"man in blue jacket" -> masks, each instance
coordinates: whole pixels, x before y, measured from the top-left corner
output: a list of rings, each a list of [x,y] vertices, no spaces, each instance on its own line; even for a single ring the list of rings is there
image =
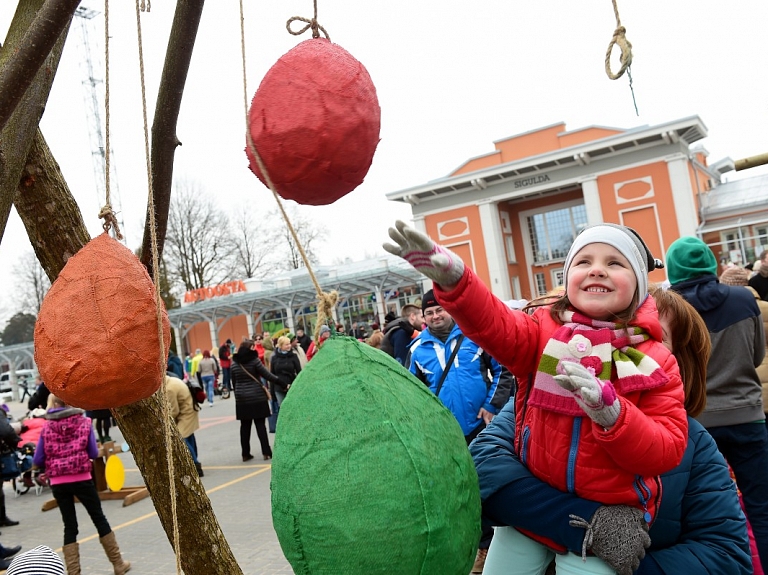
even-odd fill
[[[737,484],[741,491],[747,518],[751,524],[762,564],[768,566],[768,435],[762,401],[762,385],[755,368],[761,364],[765,353],[765,335],[760,312],[753,294],[742,286],[727,286],[719,283],[717,275],[717,260],[707,245],[696,237],[683,237],[670,244],[666,258],[668,277],[672,288],[698,311],[706,324],[711,338],[712,352],[707,367],[707,407],[697,419],[710,433],[733,470]]]
[[[407,366],[413,374],[428,386],[457,419],[468,444],[490,423],[496,413],[508,402],[514,380],[513,376],[479,346],[464,336],[452,317],[439,305],[431,289],[422,297],[422,309],[427,328],[411,343]],[[492,535],[491,528],[485,528],[472,573],[481,573]]]

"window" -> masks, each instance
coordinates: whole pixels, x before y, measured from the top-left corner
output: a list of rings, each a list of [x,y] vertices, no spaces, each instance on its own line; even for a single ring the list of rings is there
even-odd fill
[[[555,269],[551,270],[552,284],[553,288],[560,287],[564,285],[564,268]]]
[[[513,238],[510,234],[509,236],[505,236],[505,240],[507,255],[507,260],[509,264],[513,264],[517,262],[514,245]]]
[[[535,278],[537,293],[538,296],[544,296],[548,292],[546,284],[545,274],[540,272],[535,274]]]
[[[587,225],[586,207],[581,204],[570,207],[563,208],[539,214],[528,216],[527,220],[529,236],[534,259],[534,263],[542,263],[565,258],[577,233]]]

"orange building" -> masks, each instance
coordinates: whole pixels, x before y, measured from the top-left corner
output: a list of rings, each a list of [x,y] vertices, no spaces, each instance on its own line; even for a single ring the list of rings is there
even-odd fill
[[[563,283],[563,261],[576,234],[585,226],[608,221],[637,229],[655,256],[663,259],[667,247],[680,236],[697,235],[703,196],[720,183],[720,173],[708,167],[704,148],[691,149],[691,145],[707,136],[707,130],[700,117],[694,116],[659,125],[625,129],[592,126],[568,132],[563,122],[497,141],[493,152],[468,160],[444,179],[387,194],[388,199],[411,204],[416,227],[460,255],[500,299],[531,299]],[[665,270],[651,272],[651,281],[665,281]]]

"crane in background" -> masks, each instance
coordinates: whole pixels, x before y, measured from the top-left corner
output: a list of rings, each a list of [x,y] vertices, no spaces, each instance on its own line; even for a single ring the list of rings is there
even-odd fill
[[[104,80],[98,75],[103,68],[99,54],[100,44],[95,33],[94,17],[101,13],[84,6],[78,6],[74,15],[80,35],[81,56],[80,65],[85,78],[82,82],[84,89],[83,94],[86,112],[98,201],[102,204],[105,198],[106,182],[105,176],[106,164],[106,155],[101,114],[104,109]],[[110,145],[110,191],[113,209],[116,215],[126,243],[126,232],[123,219],[113,150]]]

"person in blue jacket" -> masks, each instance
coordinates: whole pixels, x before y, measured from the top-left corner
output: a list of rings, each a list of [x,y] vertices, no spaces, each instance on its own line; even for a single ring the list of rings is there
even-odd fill
[[[484,522],[497,526],[485,565],[486,573],[504,572],[504,530],[517,527],[547,537],[571,551],[583,554],[589,551],[601,558],[621,575],[640,574],[644,575],[694,573],[745,575],[753,573],[745,518],[740,507],[736,490],[724,460],[711,436],[693,417],[700,415],[706,404],[706,375],[699,366],[705,364],[711,350],[707,330],[697,313],[678,295],[668,291],[654,290],[667,346],[677,357],[686,391],[685,407],[688,413],[688,444],[682,461],[677,467],[661,476],[663,493],[658,515],[650,530],[634,516],[635,510],[625,506],[606,506],[557,490],[532,475],[517,457],[513,445],[515,412],[512,404],[506,406],[470,446],[479,476]]]

